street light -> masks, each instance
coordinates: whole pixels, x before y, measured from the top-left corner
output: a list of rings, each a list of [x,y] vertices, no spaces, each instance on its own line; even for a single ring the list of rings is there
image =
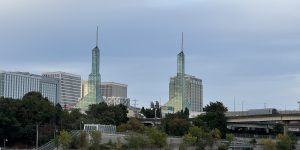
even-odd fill
[[[5,149],[5,144],[8,140],[9,139],[4,139],[4,145],[3,149]]]

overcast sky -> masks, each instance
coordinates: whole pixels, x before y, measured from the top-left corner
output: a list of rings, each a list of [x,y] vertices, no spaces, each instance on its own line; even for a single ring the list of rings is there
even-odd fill
[[[202,79],[204,88],[204,104],[218,100],[223,102],[232,111],[234,106],[234,96],[236,100],[236,110],[241,110],[241,104],[244,103],[244,109],[263,108],[265,102],[267,107],[274,107],[280,109],[298,109],[297,101],[300,101],[300,0],[294,0],[171,0],[91,0],[87,1],[61,0],[0,0],[0,70],[11,71],[23,71],[40,74],[44,72],[55,71],[62,71],[81,75],[83,79],[87,79],[91,69],[91,51],[95,44],[96,25],[99,25],[100,30],[99,34],[101,57],[100,71],[103,81],[110,81],[128,84],[128,96],[132,99],[137,99],[139,106],[149,106],[150,101],[159,100],[164,104],[168,99],[168,88],[169,78],[176,74],[176,55],[180,52],[181,32],[184,32],[184,49],[186,56],[186,73],[193,75]]]

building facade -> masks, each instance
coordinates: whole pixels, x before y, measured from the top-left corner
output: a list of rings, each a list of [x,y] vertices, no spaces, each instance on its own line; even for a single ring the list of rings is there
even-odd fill
[[[41,93],[43,97],[47,97],[49,101],[55,104],[59,102],[60,100],[60,85],[59,80],[51,78],[33,74],[31,74],[27,72],[6,72],[2,71],[1,73],[0,71],[0,96],[17,99],[21,99],[26,93],[34,91],[36,92],[40,92]]]
[[[176,76],[170,78],[169,87],[169,101],[166,103],[164,108],[166,108],[165,112],[172,112],[174,113],[185,109],[186,108],[193,112],[201,112],[203,109],[203,91],[202,80],[190,75],[185,74],[185,56],[183,50],[183,43],[179,54],[177,56],[177,72]],[[182,44],[183,42],[183,35],[182,37]]]
[[[75,106],[78,101],[80,97],[81,91],[81,77],[82,76],[73,74],[62,72],[58,71],[60,72],[51,72],[43,73],[43,76],[51,78],[54,78],[59,79],[60,85],[60,100],[59,102],[61,106],[65,106],[69,108]]]
[[[185,88],[183,91],[185,96],[185,99],[188,106],[186,106],[190,111],[195,112],[199,112],[203,111],[203,89],[202,80],[193,76],[185,74],[184,78]],[[181,85],[178,82],[178,77],[176,76],[170,78],[169,87],[169,99],[175,99],[178,94],[177,93],[178,89],[176,89],[177,87]]]
[[[101,85],[101,92],[103,96],[108,97],[120,97],[127,98],[127,86],[128,85],[119,83],[111,82],[102,82]]]
[[[130,106],[130,100],[131,99],[127,98],[127,86],[128,85],[114,82],[102,82],[101,85],[99,85],[104,101],[109,105],[115,105],[122,104],[126,106]],[[88,88],[88,81],[83,81],[82,83],[81,96],[83,97],[87,95],[89,91]]]

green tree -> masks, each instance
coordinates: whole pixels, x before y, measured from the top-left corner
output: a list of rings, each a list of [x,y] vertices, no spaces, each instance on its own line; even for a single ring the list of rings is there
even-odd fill
[[[67,131],[63,130],[60,132],[59,139],[59,141],[61,144],[63,148],[64,149],[68,149],[69,146],[71,142],[71,136]]]
[[[227,121],[224,113],[216,112],[207,112],[206,114],[200,115],[194,119],[194,122],[203,122],[205,128],[209,130],[218,129],[220,132],[221,130],[221,137],[225,138],[226,133],[227,129]]]
[[[130,134],[130,135],[125,137],[125,139],[127,142],[128,149],[129,148],[135,149],[139,150],[137,149],[142,149],[149,146],[150,142],[147,136],[143,135],[139,133],[132,133],[134,134]]]
[[[285,135],[280,134],[276,137],[277,141],[276,145],[277,149],[282,150],[292,150],[293,146],[293,142],[289,136],[285,136]]]
[[[227,134],[226,135],[226,139],[228,142],[227,146],[228,148],[234,139],[234,135],[231,133]]]
[[[273,128],[272,133],[276,135],[281,134],[283,134],[284,128],[283,129],[283,124],[276,123],[278,124],[275,124]]]
[[[92,139],[91,140],[91,144],[90,149],[92,150],[96,150],[100,149],[101,137],[102,136],[100,131],[92,131],[91,134],[90,133]]]
[[[187,117],[182,113],[184,112],[177,112],[179,113],[171,114],[167,114],[165,118],[163,119],[162,120],[162,127],[165,132],[169,135],[182,136],[189,130],[189,128],[191,125]]]
[[[88,111],[86,111],[86,112],[88,116],[88,121],[92,123],[107,124],[113,124],[118,126],[119,125],[122,123],[126,123],[128,121],[127,112],[128,114],[127,107],[123,105],[112,106],[108,106],[106,103],[102,102],[102,103],[90,105]]]
[[[202,109],[206,112],[219,112],[223,113],[228,111],[228,108],[224,106],[222,102],[217,101],[215,102],[209,102],[211,103],[207,105]]]
[[[143,133],[145,131],[145,127],[144,124],[141,123],[138,119],[134,118],[130,118],[128,122],[125,125],[124,123],[118,126],[117,125],[117,130],[120,132],[131,131],[140,132],[138,133]]]
[[[185,134],[183,138],[183,144],[187,146],[191,146],[195,144],[197,141],[197,137],[194,136],[190,133],[186,134]]]
[[[156,128],[147,128],[146,130],[146,134],[149,139],[149,141],[152,146],[161,148],[165,146],[167,143],[167,135],[163,132],[159,130]]]

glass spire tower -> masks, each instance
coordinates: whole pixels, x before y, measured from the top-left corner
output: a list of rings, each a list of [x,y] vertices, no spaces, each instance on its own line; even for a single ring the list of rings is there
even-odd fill
[[[166,106],[174,112],[177,112],[185,109],[186,108],[190,108],[189,102],[186,98],[186,91],[185,84],[186,86],[185,79],[185,58],[183,50],[183,32],[182,35],[182,41],[181,50],[179,54],[177,56],[177,74],[175,77],[171,78],[169,87],[170,95],[169,100],[166,104]]]
[[[92,51],[92,69],[90,75],[89,73],[88,88],[88,94],[84,97],[77,103],[76,107],[79,108],[84,111],[87,110],[89,105],[93,104],[97,104],[104,101],[102,96],[101,93],[100,86],[99,86],[101,82],[101,76],[99,72],[100,64],[100,51],[98,47],[98,28],[97,26],[96,41],[96,46]]]

